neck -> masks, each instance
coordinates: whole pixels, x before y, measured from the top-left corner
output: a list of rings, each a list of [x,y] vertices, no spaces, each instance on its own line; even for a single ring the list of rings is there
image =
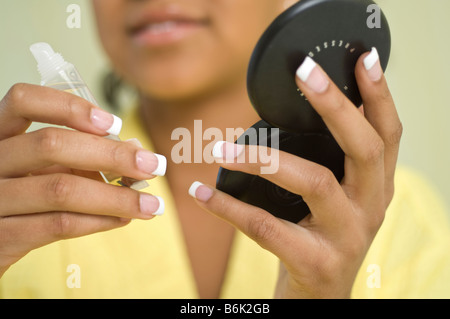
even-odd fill
[[[173,181],[171,177],[176,176],[177,183],[184,189],[193,178],[214,184],[216,174],[218,168],[217,164],[211,164],[210,150],[212,150],[213,140],[226,140],[233,142],[239,136],[234,136],[230,133],[236,132],[238,135],[258,121],[259,117],[251,105],[244,84],[240,83],[235,89],[205,97],[181,102],[164,102],[142,97],[141,102],[141,112],[149,135],[155,148],[155,152],[166,156],[168,160],[167,178]],[[180,146],[184,146],[182,160],[178,155]],[[186,182],[182,182],[181,176],[186,176]]]
[[[148,132],[156,152],[166,156],[168,164],[166,176],[177,209],[179,221],[182,227],[188,253],[200,296],[204,296],[217,298],[225,275],[227,262],[231,245],[233,240],[234,228],[222,220],[201,210],[188,194],[189,186],[196,180],[214,187],[219,166],[212,161],[208,162],[206,156],[212,158],[211,153],[214,139],[226,140],[226,129],[248,128],[260,119],[250,104],[244,84],[240,85],[238,89],[199,99],[174,103],[156,101],[146,98],[142,98],[141,111]],[[183,154],[188,153],[187,160],[180,163],[177,157],[180,153],[179,144],[184,145]],[[179,136],[172,140],[173,132],[180,132]],[[209,132],[221,136],[207,136]]]

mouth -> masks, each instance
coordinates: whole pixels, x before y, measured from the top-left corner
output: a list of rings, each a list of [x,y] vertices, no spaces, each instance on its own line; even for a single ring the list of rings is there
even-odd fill
[[[198,18],[189,16],[178,11],[171,10],[155,11],[151,10],[136,20],[136,22],[127,29],[129,35],[134,43],[140,46],[151,47],[160,47],[173,44],[193,35],[206,27],[208,23],[206,19]]]

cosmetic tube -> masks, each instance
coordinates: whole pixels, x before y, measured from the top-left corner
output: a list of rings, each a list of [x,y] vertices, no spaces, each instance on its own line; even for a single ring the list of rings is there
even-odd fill
[[[37,62],[38,66],[38,70],[41,76],[41,85],[74,94],[85,99],[94,105],[99,106],[93,95],[81,77],[74,65],[64,60],[61,54],[55,52],[49,44],[42,42],[31,45],[30,50]],[[104,172],[99,172],[104,181],[111,184],[130,187],[136,190],[140,190],[148,186],[147,181],[141,181]],[[120,138],[115,134],[111,134],[105,137],[120,142]],[[121,123],[117,125],[116,121],[121,121],[116,116],[115,119],[112,131],[118,131],[114,126],[119,126],[119,130]]]

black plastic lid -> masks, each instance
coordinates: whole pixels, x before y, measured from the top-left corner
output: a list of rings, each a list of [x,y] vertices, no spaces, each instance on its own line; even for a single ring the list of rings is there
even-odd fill
[[[297,69],[308,55],[316,61],[358,108],[362,102],[354,75],[354,67],[359,56],[373,47],[377,48],[383,70],[387,67],[391,46],[390,31],[385,15],[374,2],[369,0],[302,0],[288,9],[275,19],[260,39],[255,49],[250,62],[247,81],[249,97],[255,109],[263,120],[274,126],[289,132],[310,132],[324,129],[325,125],[296,86],[295,75]]]

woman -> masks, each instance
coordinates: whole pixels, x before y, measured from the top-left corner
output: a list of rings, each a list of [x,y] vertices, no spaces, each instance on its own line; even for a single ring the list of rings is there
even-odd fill
[[[172,132],[179,127],[194,132],[194,121],[201,118],[203,128],[245,128],[260,120],[248,101],[245,84],[247,64],[256,41],[271,21],[294,1],[274,0],[195,0],[115,1],[95,0],[94,5],[101,41],[117,74],[139,90],[140,96],[136,112],[125,117],[121,137],[125,140],[137,137],[140,142],[118,142],[102,138],[119,119],[72,95],[28,84],[16,84],[2,100],[0,111],[1,168],[0,201],[1,230],[0,261],[2,297],[196,297],[208,298],[244,296],[292,298],[315,297],[349,297],[366,254],[383,220],[394,193],[394,176],[402,128],[375,50],[361,55],[355,70],[364,105],[363,113],[350,104],[318,65],[308,59],[300,67],[294,80],[324,120],[346,154],[345,177],[340,185],[324,167],[281,152],[278,172],[266,178],[304,197],[313,213],[297,225],[280,220],[262,210],[239,201],[214,189],[218,165],[204,163],[173,163],[170,152],[178,141],[172,139]],[[138,179],[152,179],[148,193],[97,182],[93,172],[106,171]],[[22,135],[32,121],[64,125],[77,131],[52,128]],[[261,165],[228,161],[220,165],[226,168],[257,174]],[[153,179],[161,164],[156,153],[167,157],[167,174]],[[220,143],[214,155],[226,157],[234,146]],[[403,172],[404,183],[424,187],[420,181]],[[278,276],[274,267],[275,256],[281,261]],[[404,216],[399,204],[393,205],[397,216]],[[160,213],[165,204],[165,216],[153,218]],[[241,157],[251,149],[240,150]]]

